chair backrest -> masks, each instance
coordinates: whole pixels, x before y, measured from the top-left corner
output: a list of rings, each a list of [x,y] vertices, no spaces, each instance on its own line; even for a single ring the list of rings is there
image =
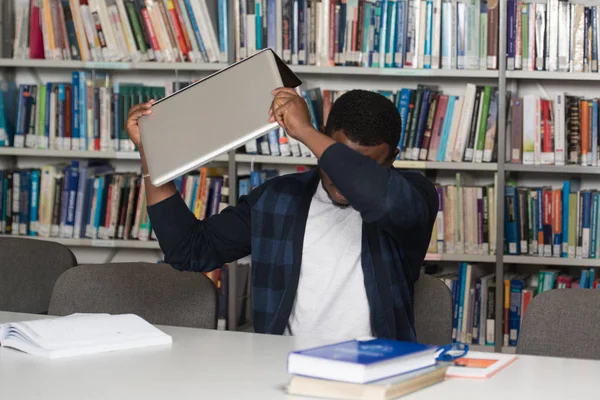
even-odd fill
[[[446,284],[436,277],[423,273],[415,283],[414,288],[414,320],[417,339],[420,343],[439,345],[445,345],[452,342],[452,315],[453,301],[452,294]]]
[[[77,264],[76,258],[68,248],[56,242],[23,238],[13,238],[1,237],[0,242],[0,310],[5,311],[29,313],[47,313],[51,295],[56,281],[62,273]]]
[[[181,272],[166,264],[138,263],[113,263],[92,265],[78,266],[64,273],[57,281],[50,304],[49,314],[63,316],[78,312],[121,314],[131,313],[140,316],[152,324],[215,329],[217,324],[218,298],[216,289],[210,278],[201,273]]]
[[[541,293],[533,299],[526,310],[519,334],[516,352],[520,354],[587,359],[600,359],[600,315],[598,311],[600,307],[600,291],[587,289],[556,289]]]

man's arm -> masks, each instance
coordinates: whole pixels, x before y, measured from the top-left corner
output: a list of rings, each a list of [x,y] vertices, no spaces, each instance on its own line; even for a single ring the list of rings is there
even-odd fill
[[[205,272],[220,268],[223,264],[237,260],[250,254],[250,206],[246,197],[242,197],[236,207],[229,207],[220,213],[202,221],[198,220],[188,208],[178,192],[170,197],[148,207],[148,211],[151,223],[165,257],[165,261],[180,270],[200,271]]]
[[[411,248],[427,247],[438,208],[438,197],[434,186],[428,179],[417,172],[392,170],[357,152],[340,143],[335,143],[326,149],[319,160],[319,165],[331,179],[334,184],[346,198],[353,208],[360,212],[364,221],[376,224],[395,237],[402,247]]]
[[[126,125],[127,133],[140,152],[147,205],[151,223],[160,245],[165,255],[165,260],[179,270],[208,271],[219,268],[224,264],[246,256],[250,253],[250,207],[246,198],[241,198],[237,207],[230,207],[222,212],[200,222],[188,208],[172,182],[159,187],[153,186],[148,175],[148,169],[137,120],[143,115],[151,115],[152,102],[136,105],[130,111]]]

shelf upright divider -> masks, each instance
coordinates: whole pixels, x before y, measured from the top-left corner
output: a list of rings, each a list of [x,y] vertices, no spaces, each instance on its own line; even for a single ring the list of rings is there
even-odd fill
[[[503,266],[504,244],[504,202],[505,180],[505,169],[506,123],[506,51],[507,45],[506,41],[507,23],[507,1],[499,1],[499,25],[498,68],[498,105],[497,164],[498,169],[497,174],[496,203],[496,269],[495,276],[496,282],[495,305],[495,335],[494,346],[496,352],[501,352],[503,343],[503,330],[504,270]]]

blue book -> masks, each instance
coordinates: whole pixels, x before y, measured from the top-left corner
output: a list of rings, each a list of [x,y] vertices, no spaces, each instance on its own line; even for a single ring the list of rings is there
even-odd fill
[[[398,68],[402,68],[404,64],[405,44],[405,39],[406,33],[407,23],[406,23],[408,14],[407,11],[407,0],[396,0],[396,21],[397,23],[395,36],[394,41],[394,48],[395,50],[393,67]]]
[[[426,127],[429,112],[431,96],[432,92],[429,88],[424,88],[423,93],[416,134],[414,145],[412,152],[412,158],[409,157],[409,159],[418,160],[421,147]]]
[[[256,49],[258,50],[262,50],[263,48],[262,35],[263,28],[262,23],[262,14],[261,3],[262,2],[259,1],[255,2],[255,25],[256,45]]]
[[[508,249],[507,254],[512,255],[520,255],[519,223],[518,202],[518,197],[517,188],[508,185],[505,189],[505,221],[506,241]]]
[[[267,47],[276,50],[277,48],[277,0],[266,0],[266,4],[267,26]]]
[[[452,339],[455,343],[457,338],[458,316],[458,302],[460,291],[460,273],[458,278],[453,280],[452,284],[453,306],[453,311],[452,334]]]
[[[590,251],[589,246],[590,241],[591,215],[591,205],[592,207],[591,198],[591,191],[583,191],[583,207],[582,230],[582,245],[583,243],[582,254],[583,258],[589,258]]]
[[[568,257],[568,244],[569,222],[569,204],[570,184],[570,180],[565,180],[563,184],[562,199],[562,244],[561,257],[566,258]]]
[[[87,109],[88,105],[87,90],[87,76],[86,72],[79,72],[79,90],[80,94],[79,98],[80,102],[80,150],[93,150],[93,145],[91,140],[88,140],[88,116]],[[92,149],[87,147],[92,143]]]
[[[375,67],[379,67],[380,61],[381,56],[379,52],[380,48],[381,36],[381,20],[383,12],[382,11],[382,0],[376,0],[373,6],[374,10],[374,20],[372,21],[372,25],[374,30],[373,37],[373,48],[371,49],[370,62],[369,66]]]
[[[71,115],[72,119],[71,123],[72,129],[72,141],[71,145],[73,150],[80,150],[80,124],[81,120],[80,113],[80,91],[79,72],[75,71],[72,74],[72,113]]]
[[[480,311],[481,313],[481,288],[482,284],[481,282],[481,278],[477,278],[475,285],[474,310],[472,329],[472,344],[478,344],[480,336],[481,330]]]
[[[197,23],[198,19],[194,14],[190,0],[184,0],[189,19],[191,23],[194,34],[202,55],[203,59],[208,60],[207,55],[206,49],[200,33],[199,27]]]
[[[425,28],[424,59],[423,67],[426,69],[431,69],[432,56],[433,34],[433,0],[427,0],[425,4],[426,8],[425,25],[424,30]]]
[[[596,250],[598,237],[598,227],[599,195],[596,191],[592,195],[591,225],[591,233],[590,250],[590,254],[589,258],[593,259],[597,258],[597,254]]]
[[[4,171],[0,170],[0,234],[5,232],[5,220],[6,222],[5,215],[5,210],[6,210],[4,202],[5,202],[5,186]]]
[[[26,117],[26,109],[27,99],[24,93],[29,92],[28,85],[20,85],[19,88],[18,100],[17,119],[15,134],[13,138],[12,146],[21,148],[24,147],[25,139],[24,140]]]
[[[1,90],[0,92],[0,147],[9,146],[10,143],[9,138],[9,133],[8,128],[6,124],[6,119],[4,103],[4,97]]]
[[[543,191],[540,187],[537,190],[537,217],[536,226],[537,226],[536,230],[538,238],[544,238],[543,219],[544,212],[543,201]],[[540,243],[538,240],[538,256],[544,256],[544,247],[546,243]],[[518,222],[518,216],[517,219]]]
[[[387,32],[388,8],[388,0],[381,0],[381,7],[379,23],[379,30],[380,28],[379,37],[379,43],[377,48],[379,56],[378,67],[385,67],[385,57],[387,46],[387,42],[388,36]]]
[[[466,314],[465,309],[468,305],[465,302],[465,294],[468,294],[469,288],[466,287],[467,275],[468,265],[465,263],[461,263],[459,279],[460,279],[460,291],[458,303],[458,309],[457,332],[457,342],[462,342],[462,334],[463,318]]]
[[[442,135],[441,138],[440,145],[438,149],[436,161],[443,162],[446,154],[447,145],[450,134],[452,122],[452,118],[457,97],[455,96],[448,96],[448,103],[445,116],[444,118]]]
[[[38,232],[39,212],[39,203],[38,205],[40,194],[40,170],[35,169],[31,171],[30,194],[30,206],[29,217],[30,221],[29,228],[29,236],[37,236]]]
[[[521,279],[512,279],[510,282],[510,300],[509,323],[509,346],[517,346],[518,336],[520,330],[522,293],[524,288],[524,281]]]
[[[403,88],[400,92],[399,97],[398,108],[401,118],[401,131],[400,140],[398,146],[400,150],[398,155],[398,159],[400,159],[400,155],[402,152],[402,146],[407,127],[407,122],[412,91],[412,89]]]
[[[65,84],[59,82],[58,87],[58,94],[57,107],[58,111],[57,116],[57,148],[60,150],[65,150],[65,118],[66,112],[65,105],[66,95],[65,88]]]
[[[53,90],[54,85],[51,83],[46,83],[46,108],[44,126],[44,138],[43,145],[40,147],[47,149],[49,148],[50,138],[50,126],[51,118],[54,118],[54,116],[51,116],[51,107],[50,107]]]
[[[220,62],[228,62],[229,46],[229,28],[228,19],[229,15],[228,10],[228,0],[218,0],[219,36],[219,42],[221,55]],[[273,29],[269,28],[269,33],[276,31],[273,27]],[[277,48],[274,45],[273,49]]]
[[[305,350],[291,352],[288,357],[287,369],[289,374],[339,381],[358,383],[367,383],[434,365],[439,347],[417,343],[396,341],[387,339],[371,339],[369,340],[353,340]],[[385,362],[386,368],[380,368]],[[344,368],[335,368],[338,366],[344,366]]]
[[[30,213],[30,200],[31,192],[30,188],[31,176],[31,170],[20,170],[20,191],[19,195],[20,199],[19,204],[19,230],[18,234],[23,235],[29,235]]]
[[[589,283],[588,270],[585,270],[585,269],[581,271],[580,282],[580,288],[585,289],[590,288]]]
[[[387,0],[387,19],[386,23],[387,27],[387,36],[385,52],[385,56],[382,64],[386,67],[394,67],[394,61],[396,44],[397,32],[396,33],[397,25],[397,11],[396,0]]]

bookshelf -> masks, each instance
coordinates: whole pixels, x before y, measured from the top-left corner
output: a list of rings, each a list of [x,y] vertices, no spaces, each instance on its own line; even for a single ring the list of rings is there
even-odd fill
[[[600,267],[600,259],[589,259],[504,255],[504,220],[506,179],[510,174],[544,181],[558,175],[581,175],[593,178],[600,173],[600,167],[573,165],[534,165],[512,164],[502,155],[507,153],[507,111],[506,92],[530,93],[548,85],[573,86],[578,89],[597,90],[600,74],[596,72],[575,72],[507,70],[507,2],[499,2],[498,69],[425,69],[302,65],[292,65],[291,69],[299,75],[308,87],[316,86],[340,90],[356,87],[374,89],[397,90],[405,85],[414,87],[418,84],[431,82],[442,87],[448,86],[453,93],[464,89],[464,83],[491,84],[498,87],[498,100],[497,161],[489,163],[417,161],[405,160],[394,162],[395,168],[424,170],[428,175],[464,172],[489,180],[496,172],[498,189],[495,196],[496,223],[496,255],[454,254],[427,254],[426,262],[456,263],[461,262],[481,264],[496,274],[495,281],[497,287],[502,287],[507,267],[522,266],[528,269],[546,266],[581,267]],[[79,70],[95,72],[108,71],[127,81],[131,76],[170,78],[196,74],[207,75],[231,64],[235,59],[235,25],[233,13],[229,13],[229,63],[149,62],[103,62],[48,60],[23,60],[0,57],[0,70],[8,77],[18,78],[30,72],[37,77],[66,77],[72,71]],[[140,157],[136,152],[44,150],[0,147],[0,161],[14,165],[39,159],[87,159],[135,162]],[[316,158],[275,156],[244,154],[227,154],[214,159],[219,163],[227,163],[231,191],[230,195],[231,203],[235,204],[238,176],[255,165],[263,165],[288,171],[298,165],[312,167],[317,165]],[[73,239],[50,238],[77,249],[160,250],[156,241]],[[502,339],[503,290],[496,290],[495,301],[495,336]],[[505,347],[499,338],[494,346],[471,346],[475,350],[513,352],[515,347]],[[236,0],[227,0],[229,9],[234,10],[237,4]]]

